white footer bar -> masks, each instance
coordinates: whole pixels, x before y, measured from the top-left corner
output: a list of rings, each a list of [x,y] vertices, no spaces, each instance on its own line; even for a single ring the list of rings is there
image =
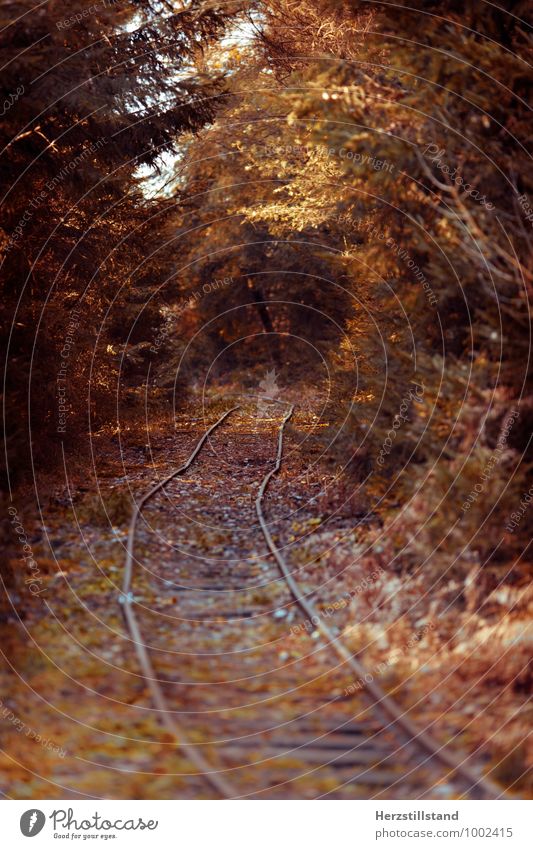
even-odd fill
[[[33,846],[38,847],[83,845],[137,847],[219,849],[322,849],[356,849],[402,847],[426,849],[456,846],[510,849],[530,849],[533,845],[532,831],[533,803],[528,801],[384,801],[155,801],[151,800],[77,801],[55,801],[3,801],[1,839],[5,847]]]

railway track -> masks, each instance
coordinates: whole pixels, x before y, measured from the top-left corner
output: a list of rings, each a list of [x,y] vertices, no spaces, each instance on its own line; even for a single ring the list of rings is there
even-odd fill
[[[176,771],[178,796],[218,795],[227,798],[416,798],[500,798],[504,793],[459,753],[438,742],[412,721],[396,701],[391,699],[318,612],[309,595],[296,580],[279,541],[285,513],[281,499],[272,498],[270,523],[264,514],[268,488],[282,467],[284,430],[294,411],[291,406],[277,427],[277,451],[274,458],[265,433],[233,432],[219,440],[218,452],[210,439],[239,408],[226,411],[200,438],[186,461],[145,493],[134,508],[128,534],[121,603],[128,632],[157,717],[191,769]],[[161,584],[175,595],[178,618],[164,605],[146,607],[135,602],[135,565],[147,567],[135,554],[135,543],[141,533],[156,565],[148,570],[153,591],[161,596]],[[171,548],[156,526],[163,510],[163,516],[181,511],[178,536]],[[143,512],[162,497],[166,499],[148,524]],[[208,529],[209,538],[202,541],[214,555],[206,558],[195,541]],[[346,685],[355,678],[363,687],[356,695],[346,697]],[[288,625],[303,618],[314,624],[312,633]],[[214,478],[223,499],[203,495]],[[235,453],[242,459],[240,475],[235,476]],[[194,465],[196,473],[185,485],[184,474]],[[290,653],[279,649],[289,643]]]

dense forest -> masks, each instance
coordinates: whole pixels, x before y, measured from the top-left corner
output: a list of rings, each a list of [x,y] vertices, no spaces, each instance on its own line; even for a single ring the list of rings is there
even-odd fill
[[[29,551],[45,585],[68,568],[46,536],[49,525],[62,538],[127,529],[131,511],[130,491],[108,483],[128,475],[121,454],[143,449],[147,485],[154,482],[151,448],[206,415],[207,424],[235,400],[284,397],[314,415],[316,427],[295,417],[287,433],[320,469],[321,488],[312,505],[324,528],[330,520],[358,530],[340,545],[343,564],[363,554],[368,569],[382,571],[392,593],[425,594],[413,621],[440,622],[440,634],[414,665],[440,652],[440,667],[455,667],[450,693],[471,689],[480,721],[466,747],[493,759],[495,779],[514,792],[530,792],[533,759],[526,705],[532,682],[527,626],[533,607],[530,548],[533,391],[531,352],[533,184],[531,99],[533,48],[533,10],[524,0],[490,3],[422,0],[388,3],[349,0],[226,2],[155,0],[51,0],[45,5],[9,0],[0,6],[2,219],[0,224],[4,437],[2,480],[3,601],[1,611],[8,665],[47,697],[46,672],[33,670],[25,629],[42,627],[39,604],[24,591]],[[359,639],[368,640],[367,660],[383,660],[372,617],[391,626],[388,649],[405,641],[407,613],[370,597]],[[33,757],[21,751],[5,768],[19,798]],[[346,607],[341,632],[361,623],[361,608]],[[328,563],[316,556],[316,586],[330,576]],[[57,660],[64,648],[50,647],[40,631],[41,650]],[[127,799],[143,793],[139,783],[115,791]],[[450,736],[462,725],[449,707]],[[349,568],[338,591],[351,593]],[[135,493],[143,491],[143,478],[133,476]],[[161,781],[153,794],[173,794]],[[440,673],[426,670],[431,686]],[[461,645],[476,649],[463,659]],[[49,734],[63,740],[59,724]],[[89,781],[78,792],[93,792]]]

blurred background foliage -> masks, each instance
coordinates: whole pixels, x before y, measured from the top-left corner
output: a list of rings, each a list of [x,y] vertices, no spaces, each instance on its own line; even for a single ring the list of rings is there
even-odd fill
[[[166,399],[173,393],[179,368],[177,405],[208,367],[220,381],[232,370],[252,371],[259,363],[252,336],[271,334],[266,366],[280,369],[283,382],[317,380],[295,337],[311,343],[330,369],[332,396],[328,411],[332,460],[343,465],[348,483],[366,481],[373,509],[386,525],[390,559],[415,564],[430,553],[434,572],[468,572],[473,562],[506,564],[523,549],[524,522],[514,534],[505,533],[505,521],[528,486],[533,415],[530,357],[531,231],[518,197],[533,196],[533,172],[530,159],[531,9],[523,2],[505,2],[501,7],[455,2],[368,3],[352,1],[173,4],[141,2],[107,5],[85,15],[91,3],[52,2],[34,12],[30,3],[4,3],[1,10],[4,99],[22,85],[25,91],[3,117],[0,173],[3,184],[2,337],[9,349],[5,394],[9,467],[29,468],[28,425],[32,429],[34,458],[42,465],[66,442],[82,446],[81,434],[116,423],[117,401],[134,406],[146,381]],[[74,308],[82,315],[68,364],[68,428],[58,435],[56,382],[68,318]],[[423,401],[411,403],[381,466],[376,461],[404,403],[416,386],[423,389]],[[461,508],[490,463],[490,476],[468,511]],[[501,452],[496,448],[509,416],[518,409]],[[15,233],[29,209],[20,239]]]
[[[279,333],[304,333],[326,353],[333,378],[328,439],[335,435],[332,452],[353,481],[366,480],[373,505],[391,531],[385,534],[390,562],[415,563],[430,556],[434,574],[467,574],[473,562],[511,566],[514,555],[524,554],[525,539],[505,532],[506,520],[528,487],[533,417],[530,356],[531,232],[518,196],[532,196],[530,92],[531,10],[523,3],[505,3],[501,8],[474,3],[432,2],[390,4],[355,2],[294,3],[278,0],[261,4],[252,39],[244,47],[228,81],[229,97],[217,112],[216,121],[191,143],[176,179],[183,202],[177,214],[188,284],[193,291],[215,276],[233,275],[238,282],[215,297],[201,298],[194,313],[198,328],[227,308],[241,308],[215,323],[206,359],[241,335],[243,318],[259,333],[262,318],[254,309],[254,294],[266,302],[271,327]],[[410,405],[382,465],[375,463],[405,400],[416,387],[422,387],[423,402]],[[280,337],[274,359],[295,377],[290,336]],[[480,485],[483,491],[463,510],[471,492]],[[525,579],[521,565],[513,565],[517,582]],[[166,361],[172,374],[177,361]]]

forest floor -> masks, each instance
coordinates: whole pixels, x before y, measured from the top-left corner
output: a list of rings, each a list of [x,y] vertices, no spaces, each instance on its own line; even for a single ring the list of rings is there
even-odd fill
[[[217,429],[188,473],[174,479],[146,508],[136,537],[133,594],[141,629],[173,715],[210,764],[231,782],[238,796],[261,798],[456,798],[465,790],[454,777],[418,752],[375,709],[367,694],[295,605],[260,534],[253,503],[262,478],[274,463],[280,412],[258,418],[251,402]],[[189,798],[213,794],[159,722],[122,616],[120,598],[131,497],[138,497],[185,460],[206,427],[234,402],[227,391],[223,401],[210,398],[202,408],[194,404],[176,418],[174,430],[153,429],[148,446],[131,434],[95,437],[93,476],[69,475],[68,484],[49,488],[41,523],[28,533],[39,565],[41,592],[33,597],[15,569],[14,604],[25,614],[2,625],[3,650],[12,664],[0,674],[3,694],[0,709],[2,793],[15,798]],[[323,399],[318,391],[291,391],[283,400],[299,404],[286,435],[283,465],[268,491],[265,509],[272,533],[304,591],[373,677],[421,727],[507,787],[523,776],[513,789],[519,796],[530,792],[531,751],[525,742],[533,713],[525,691],[497,668],[501,650],[520,633],[493,600],[485,610],[473,612],[451,581],[430,594],[423,574],[391,573],[379,544],[382,521],[346,492],[311,438],[321,425]]]

